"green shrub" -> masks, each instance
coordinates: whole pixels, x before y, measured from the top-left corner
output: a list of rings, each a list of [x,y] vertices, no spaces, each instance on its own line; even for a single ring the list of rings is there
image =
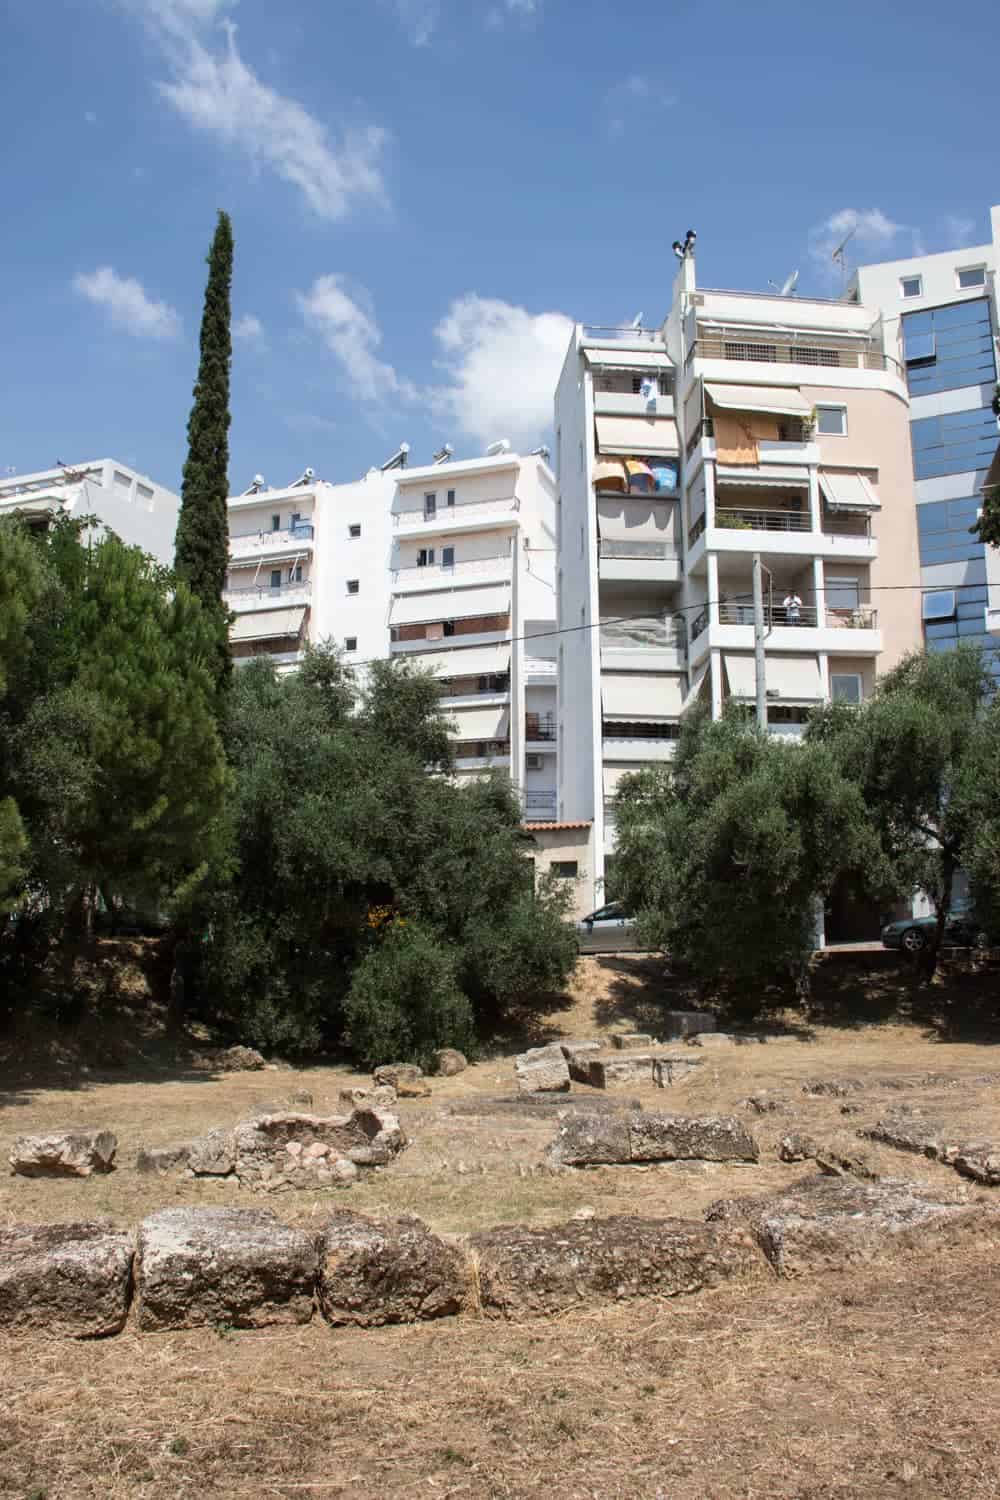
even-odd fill
[[[456,954],[424,926],[412,921],[397,921],[383,931],[376,944],[354,969],[343,1007],[351,1048],[363,1064],[370,1067],[393,1061],[408,1061],[427,1068],[436,1049],[450,1046],[468,1052],[473,1046],[473,1019],[469,1001],[458,987]]]

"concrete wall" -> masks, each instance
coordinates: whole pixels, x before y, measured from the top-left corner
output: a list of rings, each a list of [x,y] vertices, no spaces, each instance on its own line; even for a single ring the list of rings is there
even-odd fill
[[[592,903],[590,898],[593,887],[592,867],[594,850],[593,828],[583,828],[532,830],[535,847],[529,847],[529,855],[534,863],[536,880],[550,869],[553,862],[576,861],[579,873],[573,884],[573,905],[568,916],[573,920],[578,920],[591,912],[597,903]]]

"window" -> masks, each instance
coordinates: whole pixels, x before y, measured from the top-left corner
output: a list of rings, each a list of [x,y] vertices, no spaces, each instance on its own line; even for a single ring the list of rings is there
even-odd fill
[[[901,279],[901,296],[905,299],[918,297],[922,295],[922,277],[918,276],[905,277]]]
[[[417,566],[422,567],[434,564],[435,558],[435,550],[432,548],[422,548],[418,550],[417,559]]]
[[[281,528],[281,519],[280,514],[273,514],[271,518],[271,528],[272,532],[278,532]]]
[[[828,608],[838,611],[853,611],[858,609],[861,601],[859,580],[855,577],[827,577],[825,587],[826,604]]]
[[[127,491],[131,490],[132,481],[130,476],[119,471],[115,470],[113,474],[113,483],[116,488]]]
[[[925,567],[943,563],[950,563],[981,559],[984,555],[983,544],[969,531],[977,516],[979,503],[975,495],[952,500],[919,504],[917,508],[917,519],[921,565]]]
[[[777,346],[755,343],[733,342],[726,341],[724,345],[724,358],[728,360],[736,360],[760,362],[777,362]]]
[[[552,861],[550,865],[550,870],[559,878],[578,878],[578,861],[574,860],[562,860],[560,861]]]
[[[792,350],[793,362],[820,366],[839,367],[841,360],[841,351],[835,348],[801,346],[795,345]]]
[[[454,489],[449,489],[446,494],[446,507],[454,507],[456,493]]]
[[[357,595],[359,592],[359,580],[355,579],[351,579],[347,581],[347,591],[349,595]]]
[[[290,528],[293,532],[301,525],[301,513],[293,513],[291,517]]]
[[[357,637],[350,636],[345,638],[344,647],[346,652],[355,652],[357,649]]]
[[[817,433],[824,435],[847,435],[847,408],[839,405],[816,405]]]
[[[859,674],[831,674],[831,697],[833,701],[851,704],[859,704],[862,700],[862,680]]]
[[[276,569],[271,571],[270,576],[270,585],[271,589],[280,589],[282,581],[281,569]]]
[[[454,636],[456,632],[456,622],[453,620],[447,620],[443,622],[443,635],[446,637]]]
[[[427,493],[424,497],[424,511],[425,517],[429,518],[436,515],[437,502],[436,493]]]
[[[453,546],[447,546],[442,548],[442,566],[446,568],[450,568],[454,567],[455,559],[455,550]]]
[[[954,618],[956,613],[956,596],[953,590],[923,594],[923,615],[924,621],[935,621]]]
[[[997,446],[997,428],[996,419],[989,407],[979,407],[910,421],[915,479],[923,479],[961,473],[988,467]]]
[[[289,568],[288,581],[300,583],[303,579],[303,571],[302,564],[300,563],[294,566]]]
[[[149,503],[153,501],[154,497],[154,493],[153,489],[138,482],[136,488],[137,497],[145,502]]]
[[[356,523],[349,525],[349,539],[358,539],[361,535],[361,525]]]
[[[961,268],[957,272],[957,281],[959,289],[968,289],[980,287],[984,287],[986,278],[984,267]]]
[[[988,298],[971,298],[941,307],[903,314],[902,321],[908,387],[911,394],[926,394],[993,383],[997,377]]]

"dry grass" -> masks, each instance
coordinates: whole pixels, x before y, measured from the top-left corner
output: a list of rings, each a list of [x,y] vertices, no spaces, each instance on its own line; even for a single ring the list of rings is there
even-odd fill
[[[893,1263],[818,1284],[728,1288],[690,1300],[636,1303],[519,1327],[452,1321],[426,1327],[360,1332],[310,1328],[259,1333],[124,1336],[96,1344],[0,1339],[0,1496],[77,1500],[106,1497],[399,1497],[423,1493],[474,1500],[539,1500],[555,1491],[568,1500],[858,1500],[874,1497],[981,1500],[1000,1494],[1000,1454],[993,1421],[1000,1393],[997,1282],[982,1250],[970,1248],[941,1261]],[[742,1113],[762,1144],[760,1165],[605,1168],[551,1176],[541,1168],[556,1121],[491,1110],[490,1100],[512,1093],[512,1061],[501,1052],[452,1080],[435,1080],[433,1098],[399,1105],[413,1143],[397,1162],[336,1201],[366,1211],[413,1211],[448,1233],[505,1221],[556,1223],[587,1203],[598,1211],[697,1216],[713,1197],[786,1185],[802,1171],[777,1162],[776,1143],[790,1129],[851,1142],[857,1129],[902,1104],[953,1123],[957,1133],[1000,1138],[998,1091],[973,1080],[1000,1065],[992,1047],[962,1037],[948,985],[939,985],[915,1022],[891,1019],[902,995],[893,974],[847,967],[821,986],[808,1039],[710,1052],[696,1079],[678,1091],[638,1090],[646,1108]],[[125,1225],[164,1204],[233,1202],[238,1190],[204,1181],[140,1177],[132,1169],[136,1151],[228,1123],[293,1088],[309,1088],[319,1108],[337,1109],[338,1090],[358,1077],[342,1067],[212,1077],[166,1065],[26,1084],[23,1058],[0,1074],[0,1149],[17,1132],[77,1122],[112,1127],[120,1137],[119,1169],[109,1177],[56,1183],[9,1178],[0,1181],[0,1221],[109,1216]],[[582,962],[573,992],[536,1033],[583,1036],[654,1021],[671,992],[657,968],[637,959]],[[804,1080],[848,1075],[872,1081],[929,1073],[948,1074],[962,1084],[895,1091],[878,1084],[845,1100],[804,1096]],[[880,1171],[958,1186],[948,1168],[874,1147],[870,1157]],[[286,1219],[315,1217],[330,1201],[299,1192],[268,1201]],[[786,1094],[792,1113],[749,1116],[739,1102],[765,1089]],[[974,982],[978,1030],[996,1001],[988,976]],[[485,1112],[451,1115],[455,1101]]]

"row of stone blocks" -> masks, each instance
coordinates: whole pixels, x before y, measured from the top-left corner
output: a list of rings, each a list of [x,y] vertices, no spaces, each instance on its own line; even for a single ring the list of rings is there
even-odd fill
[[[143,1332],[209,1327],[253,1328],[309,1322],[317,1309],[332,1326],[361,1326],[413,1322],[459,1314],[512,1319],[550,1315],[603,1302],[691,1293],[734,1280],[751,1282],[772,1275],[828,1274],[910,1247],[944,1249],[969,1236],[1000,1240],[1000,1208],[966,1197],[944,1198],[926,1185],[889,1180],[875,1184],[821,1177],[767,1198],[722,1200],[707,1209],[704,1221],[627,1217],[575,1221],[552,1228],[501,1227],[448,1242],[415,1219],[370,1220],[348,1212],[334,1212],[318,1232],[288,1227],[268,1211],[221,1208],[171,1208],[149,1216],[134,1235],[95,1223],[0,1228],[0,1328],[83,1338],[106,1336],[122,1331],[134,1301],[136,1327]]]

